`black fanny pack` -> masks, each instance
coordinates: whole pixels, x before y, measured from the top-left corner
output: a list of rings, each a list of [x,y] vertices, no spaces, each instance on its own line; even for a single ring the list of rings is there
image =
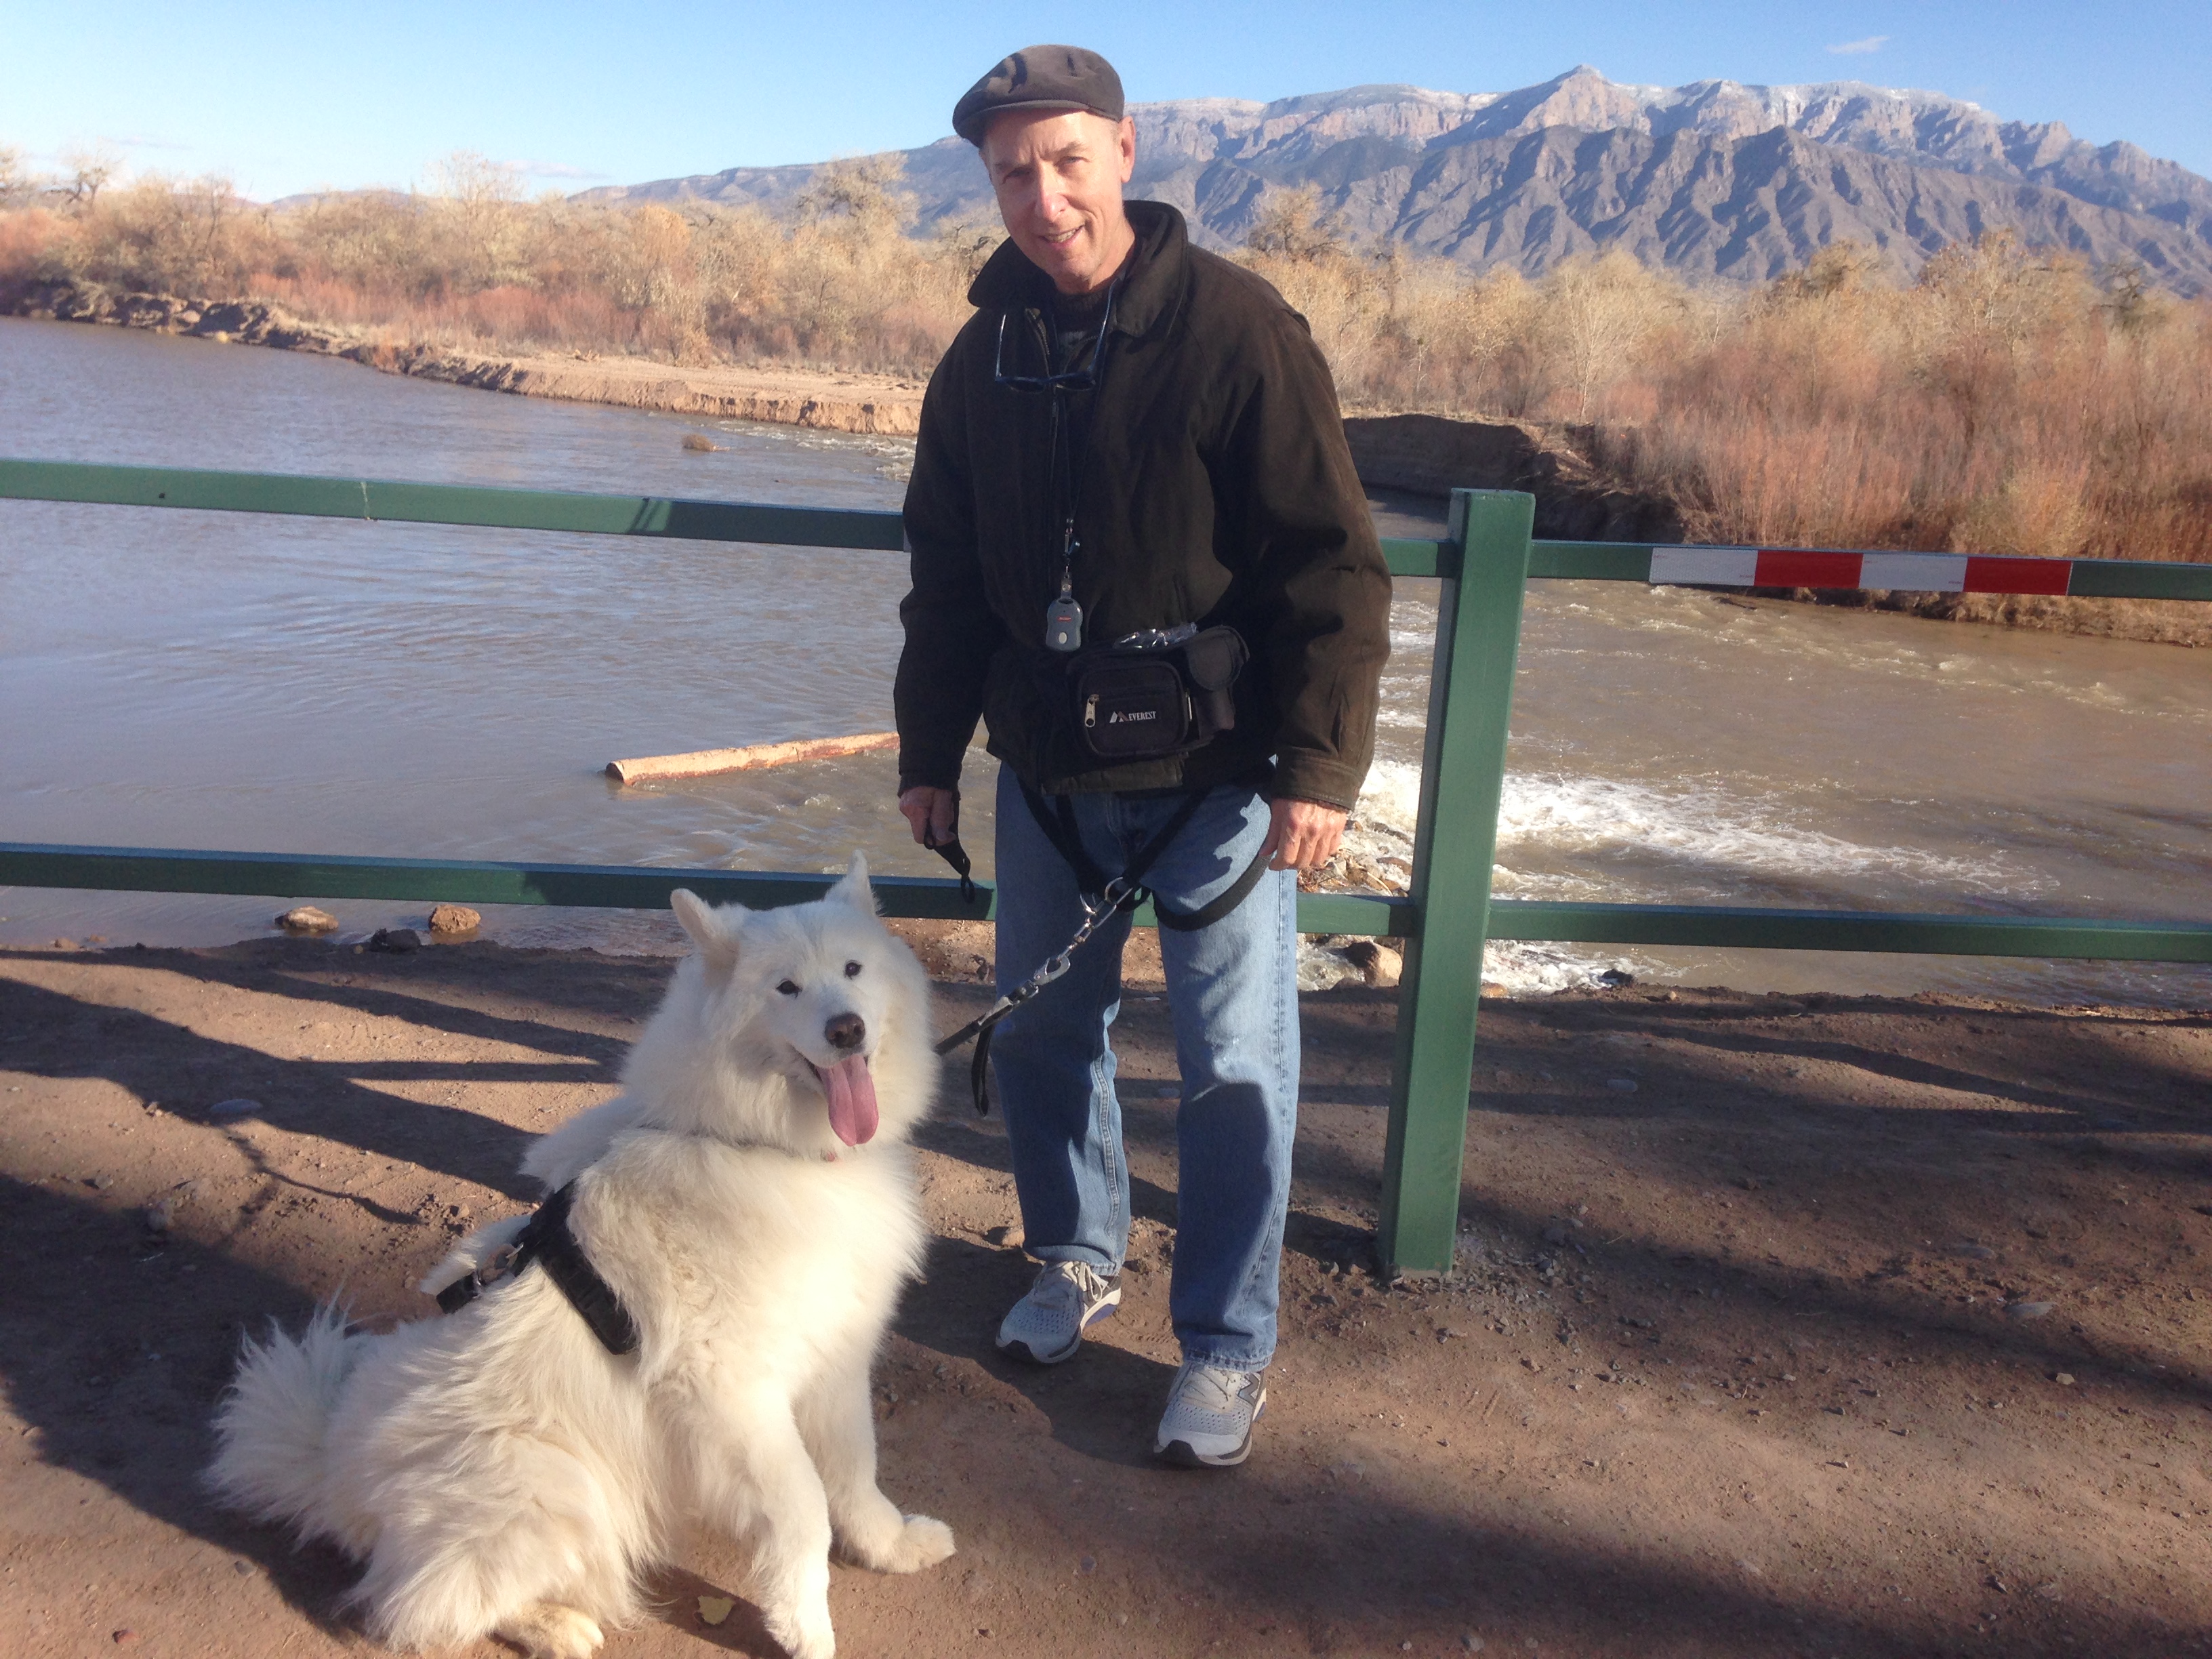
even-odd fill
[[[1201,629],[1185,628],[1135,635],[1114,644],[1088,647],[1074,654],[1066,669],[1073,718],[1085,747],[1099,760],[1113,763],[1156,759],[1191,752],[1236,726],[1233,685],[1249,658],[1246,645],[1235,629],[1224,625]]]

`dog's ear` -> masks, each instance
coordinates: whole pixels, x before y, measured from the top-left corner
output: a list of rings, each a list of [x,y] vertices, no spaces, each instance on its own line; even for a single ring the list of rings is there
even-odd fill
[[[671,895],[671,906],[677,918],[693,941],[700,955],[710,967],[725,970],[735,964],[738,954],[737,933],[713,908],[688,889],[677,889]]]
[[[841,902],[866,915],[873,916],[878,914],[878,908],[870,882],[865,857],[856,851],[846,873],[826,896],[830,900]]]

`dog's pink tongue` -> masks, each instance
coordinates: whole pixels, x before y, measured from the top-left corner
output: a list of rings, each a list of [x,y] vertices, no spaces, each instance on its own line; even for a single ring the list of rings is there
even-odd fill
[[[831,1128],[840,1139],[849,1147],[860,1145],[872,1139],[878,1126],[878,1109],[872,1077],[865,1060],[856,1055],[823,1072]]]

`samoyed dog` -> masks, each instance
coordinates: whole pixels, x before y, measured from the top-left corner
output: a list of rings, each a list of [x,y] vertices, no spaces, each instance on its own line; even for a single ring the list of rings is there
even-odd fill
[[[925,1239],[908,1135],[930,1109],[938,1078],[924,971],[878,920],[864,864],[860,860],[823,901],[757,913],[676,892],[672,903],[693,945],[625,1066],[623,1093],[532,1144],[522,1170],[568,1194],[566,1237],[503,1277],[497,1272],[530,1218],[504,1219],[465,1239],[422,1288],[483,1288],[457,1311],[375,1335],[349,1332],[342,1310],[326,1305],[301,1336],[250,1341],[219,1413],[210,1486],[230,1506],[336,1543],[366,1565],[355,1595],[374,1636],[401,1650],[459,1644],[492,1634],[550,1659],[581,1659],[602,1645],[602,1626],[639,1616],[641,1575],[670,1559],[690,1527],[712,1526],[751,1546],[750,1594],[775,1637],[798,1659],[830,1659],[836,1647],[827,1604],[830,1549],[878,1571],[913,1572],[954,1552],[946,1525],[902,1511],[878,1489],[869,1371],[902,1286],[920,1270]],[[631,1351],[598,1334],[561,1256],[595,1274]]]

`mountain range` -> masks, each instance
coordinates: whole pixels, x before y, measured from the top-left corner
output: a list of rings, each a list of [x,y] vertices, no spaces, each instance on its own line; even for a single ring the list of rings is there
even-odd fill
[[[1931,92],[1889,90],[1855,82],[1766,87],[1712,80],[1673,88],[1617,84],[1583,65],[1540,84],[1504,94],[1458,94],[1401,86],[1366,86],[1262,103],[1224,98],[1134,105],[1139,160],[1130,193],[1176,204],[1205,246],[1240,246],[1271,195],[1312,187],[1340,238],[1356,246],[1390,241],[1482,269],[1511,264],[1533,276],[1563,258],[1620,248],[1690,280],[1757,282],[1802,265],[1823,246],[1847,240],[1871,245],[1906,276],[1947,245],[2008,228],[2029,246],[2064,248],[2090,264],[2137,263],[2154,283],[2185,294],[2212,292],[2212,181],[2124,142],[2093,146],[2057,123],[2004,122],[1974,104]],[[972,147],[952,137],[899,155],[922,231],[949,223],[995,224],[995,207]],[[806,187],[819,164],[745,168],[582,192],[584,199],[784,204]]]

